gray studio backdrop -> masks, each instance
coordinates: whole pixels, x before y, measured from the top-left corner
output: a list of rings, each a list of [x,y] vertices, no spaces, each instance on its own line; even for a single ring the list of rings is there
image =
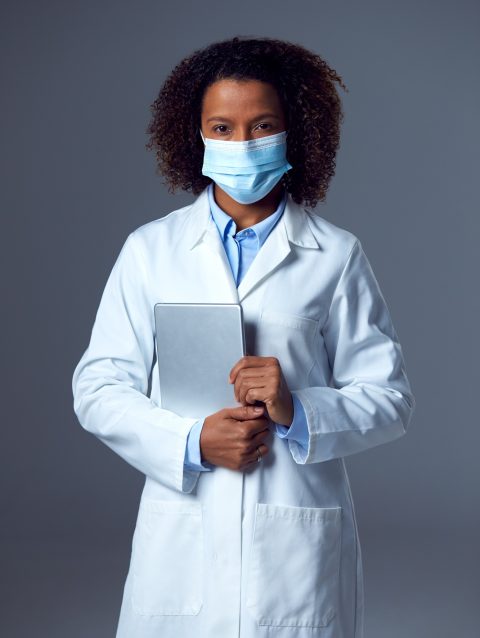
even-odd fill
[[[154,157],[144,149],[150,105],[167,73],[184,55],[212,41],[236,35],[274,36],[302,44],[318,52],[342,75],[350,93],[340,92],[346,113],[336,171],[326,202],[316,207],[319,215],[354,232],[361,240],[387,300],[403,349],[418,408],[405,438],[347,458],[365,563],[367,638],[478,638],[479,554],[478,284],[479,64],[479,4],[470,0],[453,1],[277,2],[155,1],[3,1],[1,5],[1,131],[2,295],[2,377],[0,635],[8,637],[113,638],[143,476],[79,426],[72,408],[71,375],[88,341],[102,289],[124,240],[134,228],[194,200],[188,193],[170,195],[155,172]]]

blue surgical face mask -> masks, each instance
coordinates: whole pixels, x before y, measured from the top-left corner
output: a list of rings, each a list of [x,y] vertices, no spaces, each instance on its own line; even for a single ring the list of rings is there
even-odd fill
[[[210,177],[223,190],[239,203],[248,204],[258,201],[267,195],[280,180],[284,173],[293,168],[286,159],[286,131],[279,133],[245,141],[230,141],[205,138],[200,130],[205,146],[202,174]]]

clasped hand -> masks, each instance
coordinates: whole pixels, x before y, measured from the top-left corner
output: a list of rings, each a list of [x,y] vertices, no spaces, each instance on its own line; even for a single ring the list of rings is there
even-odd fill
[[[293,419],[293,400],[277,358],[246,355],[237,362],[230,372],[229,381],[234,384],[235,399],[243,405],[255,404],[258,400],[265,404],[270,419],[279,424],[290,426]]]
[[[284,377],[278,360],[274,357],[263,357],[246,355],[237,362],[230,372],[229,380],[234,386],[234,393],[237,401],[243,405],[233,408],[226,408],[206,417],[200,435],[200,448],[202,461],[240,471],[257,462],[258,450],[264,457],[270,449],[264,442],[270,434],[268,418],[276,423],[290,426],[293,420],[293,400]]]

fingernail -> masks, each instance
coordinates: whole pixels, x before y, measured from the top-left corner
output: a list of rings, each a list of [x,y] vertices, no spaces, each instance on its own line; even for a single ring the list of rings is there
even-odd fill
[[[261,407],[255,407],[254,410],[255,413],[259,413],[263,412],[263,408]]]

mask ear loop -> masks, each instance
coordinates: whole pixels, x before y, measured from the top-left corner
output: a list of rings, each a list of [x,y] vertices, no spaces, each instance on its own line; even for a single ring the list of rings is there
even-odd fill
[[[287,175],[288,171],[287,171],[282,175],[281,182],[285,189],[285,197],[287,197],[287,196],[286,185],[287,187],[286,181],[288,180],[288,176]],[[287,140],[289,131],[287,129],[285,132],[285,137]]]

